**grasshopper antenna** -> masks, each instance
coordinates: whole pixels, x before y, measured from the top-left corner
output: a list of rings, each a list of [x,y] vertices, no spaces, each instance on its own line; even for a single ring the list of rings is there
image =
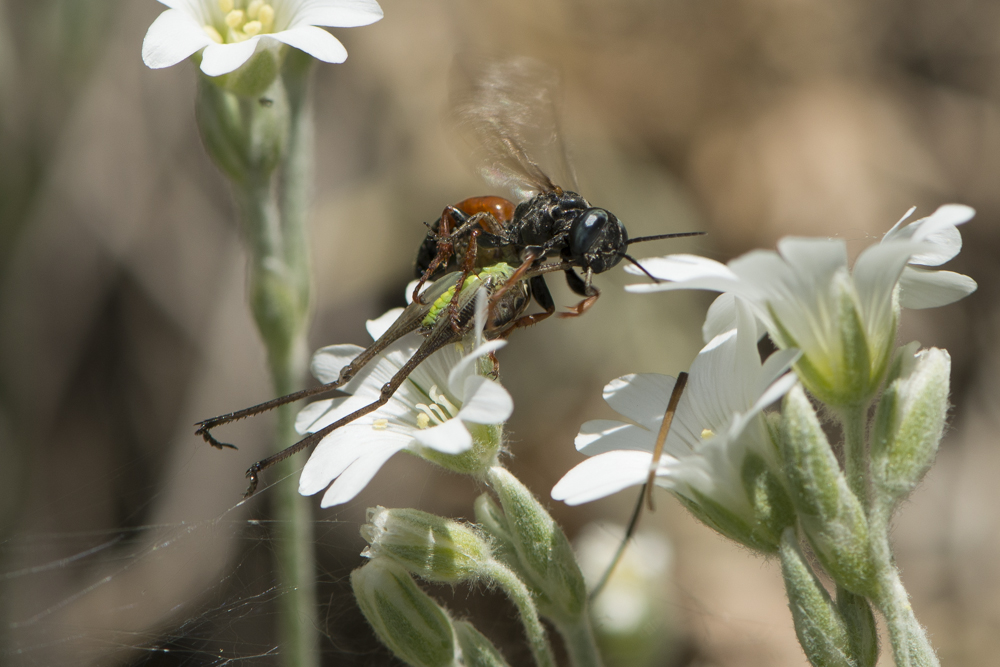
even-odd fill
[[[655,445],[648,478],[642,487],[624,536],[612,560],[599,581],[589,594],[589,601],[594,600],[604,588],[620,561],[630,540],[633,536],[642,512],[644,500],[648,502],[650,511],[654,510],[652,499],[652,491],[655,474],[665,441],[680,399],[688,379],[688,373],[680,372],[675,382],[657,438]]]

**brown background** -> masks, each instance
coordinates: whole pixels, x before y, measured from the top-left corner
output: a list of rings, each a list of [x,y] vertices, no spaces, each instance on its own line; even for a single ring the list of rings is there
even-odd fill
[[[585,197],[616,212],[633,235],[705,229],[707,238],[645,246],[638,255],[692,251],[724,260],[788,234],[837,236],[855,251],[876,240],[912,204],[924,215],[950,200],[971,204],[980,213],[963,231],[967,246],[953,268],[979,280],[979,292],[949,308],[905,314],[901,339],[948,347],[953,357],[953,416],[938,464],[897,520],[894,536],[905,583],[945,665],[993,665],[1000,650],[1000,483],[997,274],[1000,161],[1000,5],[986,0],[853,2],[802,0],[563,0],[488,2],[384,0],[385,20],[367,28],[335,31],[351,53],[346,65],[319,65],[314,73],[318,163],[313,228],[315,318],[310,343],[366,342],[363,321],[398,303],[424,228],[448,203],[488,191],[457,160],[443,116],[449,68],[456,51],[527,54],[549,61],[563,72],[565,130]],[[226,184],[202,152],[193,117],[194,67],[188,63],[153,72],[140,63],[141,37],[163,6],[150,0],[0,0],[0,501],[3,663],[15,665],[179,665],[274,664],[274,599],[266,490],[242,505],[243,470],[270,446],[268,417],[232,426],[225,434],[240,451],[213,451],[192,435],[192,422],[270,397],[262,351],[245,308],[243,254]],[[683,371],[700,346],[700,324],[709,299],[705,294],[628,295],[621,269],[598,278],[605,295],[584,319],[550,322],[519,334],[502,354],[504,381],[516,400],[510,431],[511,467],[542,496],[574,462],[573,435],[585,419],[612,416],[599,397],[603,383],[629,371]],[[675,575],[664,590],[684,639],[666,665],[805,665],[794,638],[777,568],[699,526],[665,496],[646,524],[668,530],[676,549]],[[410,457],[397,456],[357,500],[337,510],[316,510],[325,664],[374,666],[391,660],[371,639],[349,596],[346,574],[360,563],[358,526],[368,505],[409,506],[466,517],[478,488]],[[513,665],[526,659],[510,610],[501,601],[462,590],[439,592],[505,649]],[[579,508],[551,505],[571,534],[593,518],[626,519],[633,498],[622,496]],[[553,290],[558,304],[574,302],[562,284]]]

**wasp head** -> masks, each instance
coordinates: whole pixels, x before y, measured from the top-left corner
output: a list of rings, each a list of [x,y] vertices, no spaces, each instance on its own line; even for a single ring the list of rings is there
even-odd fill
[[[572,224],[569,234],[569,243],[563,252],[564,258],[585,269],[591,270],[595,273],[601,273],[614,267],[623,259],[628,243],[627,234],[623,224],[610,212],[601,208],[587,208]]]

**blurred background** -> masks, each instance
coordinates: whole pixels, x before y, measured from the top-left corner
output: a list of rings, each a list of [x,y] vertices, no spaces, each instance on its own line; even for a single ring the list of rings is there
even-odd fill
[[[311,344],[368,343],[363,322],[400,303],[420,239],[445,205],[489,191],[459,161],[444,115],[449,71],[456,52],[531,54],[562,72],[564,129],[584,197],[617,213],[633,235],[706,229],[706,238],[644,245],[637,256],[691,251],[724,260],[788,234],[844,237],[854,252],[877,239],[913,204],[923,216],[944,202],[970,203],[979,213],[963,230],[966,248],[949,268],[975,277],[980,291],[948,308],[905,313],[901,340],[945,347],[953,354],[953,415],[937,466],[898,517],[894,534],[903,579],[945,665],[994,665],[1000,648],[1000,450],[996,443],[1000,397],[1000,4],[988,1],[677,0],[382,0],[386,18],[370,27],[334,31],[351,53],[346,64],[316,66],[317,180],[312,221],[315,307]],[[0,656],[8,665],[274,665],[273,616],[278,590],[272,574],[267,488],[243,504],[244,469],[269,449],[273,423],[266,415],[220,431],[239,451],[216,451],[192,434],[195,421],[271,398],[262,349],[246,308],[244,258],[228,187],[203,153],[193,117],[194,65],[149,71],[139,59],[144,31],[164,7],[153,0],[0,0]],[[601,399],[601,386],[625,372],[685,370],[701,344],[700,327],[710,296],[702,294],[629,295],[620,268],[597,279],[605,295],[583,319],[554,320],[518,333],[501,355],[504,382],[515,398],[508,465],[541,496],[580,458],[571,443],[583,420],[613,415]],[[734,546],[694,521],[665,495],[642,524],[670,535],[671,568],[653,592],[672,618],[668,645],[652,665],[803,665],[776,566]],[[407,506],[467,518],[480,488],[402,454],[391,461],[362,495],[341,509],[315,510],[324,660],[329,665],[395,664],[371,636],[350,595],[347,574],[361,563],[359,528],[368,505]],[[435,592],[498,643],[514,666],[528,660],[511,609],[494,594],[444,589]],[[572,538],[594,519],[626,522],[634,497],[624,495],[574,509],[549,502]],[[576,303],[566,287],[550,280],[557,305]],[[297,484],[297,480],[264,475],[266,484]]]

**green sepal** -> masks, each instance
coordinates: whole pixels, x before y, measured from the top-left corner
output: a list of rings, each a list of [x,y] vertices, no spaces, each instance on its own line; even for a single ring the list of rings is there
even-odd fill
[[[351,573],[351,582],[355,597],[361,610],[378,637],[397,657],[413,667],[458,667],[455,633],[450,617],[432,598],[422,591],[404,569],[388,559],[378,558]]]
[[[823,431],[812,405],[800,386],[796,386],[786,396],[783,403],[782,456],[789,489],[803,529],[824,568],[837,583],[858,594],[872,596],[875,587],[873,566],[871,562],[868,525],[861,502],[852,492]]]
[[[215,164],[237,185],[266,180],[283,160],[288,142],[290,116],[288,102],[282,80],[276,76],[259,95],[250,97],[238,95],[216,85],[210,77],[200,76],[196,101],[196,118],[204,146]]]
[[[288,50],[286,46],[282,45],[269,48],[259,49],[242,65],[234,71],[218,76],[212,77],[202,74],[202,78],[221,90],[242,97],[250,98],[263,96],[278,76],[285,54]],[[196,65],[200,67],[203,53],[199,51],[191,57]]]
[[[879,649],[878,631],[870,603],[863,596],[857,595],[841,587],[837,587],[836,603],[838,611],[845,624],[852,658],[858,667],[874,667],[878,661]]]
[[[462,660],[464,667],[509,667],[509,665],[497,648],[483,635],[469,623],[464,621],[456,621],[454,625],[459,645],[462,651]]]
[[[933,348],[917,352],[919,344],[914,342],[900,349],[890,369],[889,381],[877,406],[871,444],[872,476],[877,500],[892,507],[911,493],[933,463],[946,422],[950,376],[950,357],[947,351]]]
[[[767,552],[773,553],[784,529],[796,524],[796,515],[794,506],[785,486],[764,459],[754,452],[748,452],[744,458],[741,470],[741,479],[753,510],[754,522],[752,531],[756,543],[776,546]]]

